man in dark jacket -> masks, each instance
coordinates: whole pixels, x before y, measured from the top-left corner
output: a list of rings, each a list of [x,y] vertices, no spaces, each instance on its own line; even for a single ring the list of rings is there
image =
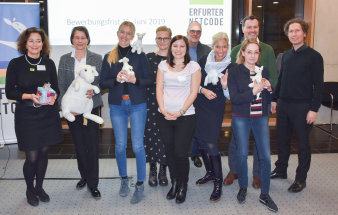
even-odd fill
[[[278,110],[277,115],[277,130],[278,152],[278,159],[275,163],[276,167],[271,174],[271,178],[276,178],[287,179],[287,170],[290,153],[290,141],[292,130],[296,131],[295,132],[299,150],[298,155],[298,166],[296,172],[295,182],[287,189],[291,192],[301,192],[306,186],[307,173],[310,167],[311,157],[311,151],[309,143],[309,134],[313,123],[317,117],[317,113],[321,103],[321,98],[323,83],[323,75],[324,71],[323,64],[323,58],[317,51],[307,46],[304,41],[307,33],[308,25],[303,19],[295,18],[290,20],[285,24],[284,29],[285,33],[294,47],[284,53],[282,57],[281,68],[280,74],[275,92],[274,102],[272,102],[272,111],[276,112],[276,105]]]
[[[187,31],[187,36],[189,44],[189,54],[192,60],[196,62],[198,62],[203,56],[208,54],[212,50],[211,49],[208,45],[203,44],[199,41],[201,36],[202,32],[201,24],[195,21],[189,24]],[[194,137],[192,145],[191,158],[191,159],[196,167],[201,167],[202,163],[199,157],[200,152],[199,151],[199,145],[195,138]]]

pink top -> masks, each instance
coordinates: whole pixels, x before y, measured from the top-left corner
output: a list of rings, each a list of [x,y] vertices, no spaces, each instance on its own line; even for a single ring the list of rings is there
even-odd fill
[[[163,98],[164,100],[164,108],[171,112],[177,111],[181,109],[190,94],[191,82],[191,78],[192,74],[199,70],[200,68],[199,64],[191,60],[182,71],[178,72],[173,72],[169,70],[168,65],[166,61],[161,61],[158,67],[160,72],[164,72],[164,90],[163,88],[164,94]],[[190,115],[195,114],[195,109],[193,105],[191,105],[184,115]]]

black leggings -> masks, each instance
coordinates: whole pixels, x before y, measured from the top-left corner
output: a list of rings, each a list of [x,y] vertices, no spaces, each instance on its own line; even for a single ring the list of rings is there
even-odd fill
[[[23,172],[25,179],[27,187],[27,190],[32,191],[36,190],[37,191],[41,190],[47,167],[48,161],[48,145],[37,150],[26,151],[25,153],[26,155],[26,159],[23,168]],[[34,187],[34,179],[36,176],[36,181],[35,190]]]
[[[161,138],[165,145],[167,159],[170,175],[171,178],[183,183],[187,183],[189,174],[189,163],[188,154],[190,147],[195,126],[195,115],[182,116],[175,120],[166,120],[161,113],[158,116],[158,121]]]
[[[199,145],[199,149],[202,150],[207,150],[209,155],[211,156],[215,156],[219,155],[218,144],[218,142],[210,143],[212,142],[204,143],[199,142],[196,138],[196,142],[197,141]]]

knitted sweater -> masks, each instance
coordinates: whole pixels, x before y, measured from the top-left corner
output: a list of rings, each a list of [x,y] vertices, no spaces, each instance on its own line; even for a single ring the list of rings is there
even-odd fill
[[[275,96],[274,100],[275,102],[278,98],[289,102],[298,103],[308,103],[311,111],[317,112],[321,104],[321,97],[323,86],[323,75],[324,71],[323,60],[322,56],[318,52],[311,48],[305,45],[304,45],[295,51],[293,48],[287,51],[283,54],[280,74],[275,92]]]

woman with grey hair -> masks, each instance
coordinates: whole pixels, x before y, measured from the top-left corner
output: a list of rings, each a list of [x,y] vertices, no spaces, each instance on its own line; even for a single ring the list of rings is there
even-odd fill
[[[206,175],[196,181],[196,185],[203,185],[209,182],[214,182],[214,189],[209,200],[214,202],[219,201],[222,193],[222,176],[221,157],[218,150],[218,138],[223,119],[226,101],[225,95],[227,87],[227,69],[232,66],[230,57],[228,53],[229,41],[227,34],[223,32],[219,32],[212,37],[212,51],[207,55],[200,59],[199,63],[201,67],[202,79],[199,93],[194,103],[196,110],[196,126],[194,138],[199,142],[200,150],[206,170]]]

